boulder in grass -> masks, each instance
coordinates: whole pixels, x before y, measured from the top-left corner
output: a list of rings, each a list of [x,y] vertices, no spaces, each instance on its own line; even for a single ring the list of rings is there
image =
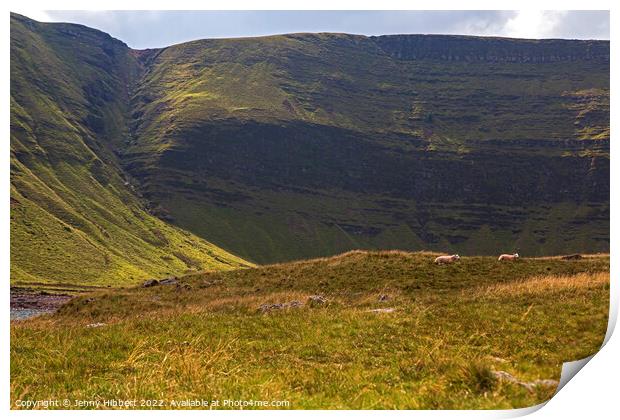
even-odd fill
[[[375,309],[371,309],[366,312],[379,313],[391,313],[395,311],[397,309],[393,308],[379,308]]]
[[[171,285],[179,283],[176,277],[171,277],[160,281],[159,284],[162,285]]]
[[[142,287],[151,287],[159,285],[159,281],[154,279],[150,279],[152,280],[148,280],[143,283]]]
[[[273,304],[264,304],[260,306],[259,310],[264,313],[269,312],[275,310],[283,309],[285,307],[284,304],[280,303],[275,303]]]
[[[327,299],[324,297],[320,295],[313,295],[309,297],[307,301],[310,306],[319,306],[324,305],[327,303]]]
[[[557,388],[559,382],[555,380],[549,379],[538,379],[530,382],[522,381],[517,378],[509,373],[504,371],[491,371],[497,380],[515,384],[521,386],[527,390],[531,392],[535,391],[538,387],[549,388]]]
[[[563,260],[579,260],[583,258],[584,257],[580,254],[569,254],[571,255],[566,255],[561,258]]]
[[[270,312],[275,310],[279,310],[291,308],[299,308],[303,306],[302,302],[295,300],[293,301],[284,303],[262,304],[259,308],[260,311],[264,313]]]

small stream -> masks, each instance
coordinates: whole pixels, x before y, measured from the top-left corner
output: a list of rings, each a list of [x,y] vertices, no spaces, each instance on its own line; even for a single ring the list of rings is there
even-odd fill
[[[18,321],[28,319],[38,316],[55,312],[61,305],[70,300],[72,296],[64,294],[55,294],[25,289],[13,289],[12,287],[10,297],[10,321]]]
[[[24,308],[10,308],[10,321],[17,320],[22,320],[35,317],[41,315],[49,313],[53,313],[55,310],[44,309]]]

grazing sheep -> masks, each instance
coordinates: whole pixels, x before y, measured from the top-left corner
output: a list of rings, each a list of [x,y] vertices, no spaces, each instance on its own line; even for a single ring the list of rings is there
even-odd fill
[[[499,256],[498,261],[507,260],[509,261],[513,261],[519,258],[519,254],[517,253],[513,254],[503,254]]]
[[[433,261],[437,264],[449,264],[460,259],[460,256],[457,254],[453,255],[447,256],[440,256],[438,257]]]

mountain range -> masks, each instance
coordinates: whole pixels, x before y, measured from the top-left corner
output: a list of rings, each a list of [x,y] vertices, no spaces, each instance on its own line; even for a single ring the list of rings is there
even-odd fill
[[[334,254],[352,249],[382,249],[429,250],[486,255],[512,251],[531,256],[578,252],[609,251],[609,145],[609,41],[539,40],[433,35],[395,35],[372,37],[335,33],[291,34],[252,38],[199,40],[159,49],[136,50],[100,31],[74,24],[42,23],[11,14],[11,280],[14,284],[45,282],[110,285],[205,270],[222,270]]]

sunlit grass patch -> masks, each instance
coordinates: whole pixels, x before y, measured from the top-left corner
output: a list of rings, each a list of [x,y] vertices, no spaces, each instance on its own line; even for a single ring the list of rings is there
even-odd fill
[[[551,292],[559,292],[563,291],[568,292],[578,289],[588,289],[608,286],[610,281],[610,276],[609,272],[599,272],[595,273],[581,273],[573,275],[557,275],[535,276],[523,280],[507,283],[497,284],[481,288],[473,293],[477,296],[490,297],[509,297],[519,295],[528,294],[539,295]]]

